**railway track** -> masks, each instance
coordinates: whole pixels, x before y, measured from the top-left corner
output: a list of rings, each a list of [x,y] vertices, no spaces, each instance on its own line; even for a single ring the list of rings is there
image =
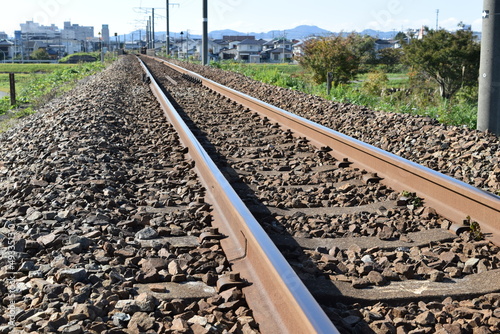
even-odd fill
[[[498,251],[499,198],[366,145],[216,84],[184,69],[148,58],[143,58],[152,73],[144,78],[157,78],[162,88],[151,85],[157,97],[165,93],[171,100],[162,104],[171,122],[184,133],[181,137],[196,165],[214,207],[214,222],[225,237],[221,243],[233,266],[250,285],[243,289],[262,331],[269,332],[277,326],[288,332],[335,331],[309,297],[310,292],[340,332],[414,333],[441,332],[496,332],[500,319],[495,311],[500,304],[500,279]],[[206,162],[209,155],[222,174],[213,177],[207,170],[215,168]],[[284,263],[280,254],[264,260],[277,246],[289,264]],[[245,204],[229,209],[236,193]],[[310,291],[293,294],[303,286],[293,271]],[[263,234],[261,227],[277,245],[272,245]],[[197,152],[201,145],[207,153]],[[182,116],[174,116],[174,107]],[[182,117],[188,126],[180,126]]]

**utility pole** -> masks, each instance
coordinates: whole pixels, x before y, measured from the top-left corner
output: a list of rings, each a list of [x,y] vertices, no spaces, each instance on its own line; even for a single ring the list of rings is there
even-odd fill
[[[205,65],[209,65],[208,52],[208,9],[207,0],[203,0],[203,26],[202,47],[202,64]]]
[[[146,27],[146,49],[149,49],[150,47],[150,37],[149,28],[150,20],[148,19]]]
[[[483,131],[488,130],[500,136],[500,42],[498,41],[500,35],[500,0],[484,0],[483,4],[482,23],[482,33],[481,50],[479,84],[478,113],[477,129]]]
[[[169,21],[169,0],[166,0],[166,54],[167,58],[169,56],[170,44],[170,40]]]
[[[154,8],[152,8],[152,48],[154,51],[155,47],[155,32],[154,15]]]

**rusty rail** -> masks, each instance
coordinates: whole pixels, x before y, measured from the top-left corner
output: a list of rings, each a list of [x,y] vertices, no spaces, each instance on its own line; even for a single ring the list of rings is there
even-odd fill
[[[453,222],[455,229],[459,229],[466,217],[470,216],[472,220],[479,223],[482,231],[486,237],[496,244],[500,246],[500,197],[483,191],[438,172],[417,164],[333,130],[244,94],[205,78],[198,74],[163,60],[155,58],[174,69],[198,80],[207,87],[221,94],[230,98],[291,130],[296,134],[307,138],[319,147],[326,146],[332,150],[331,154],[340,160],[346,157],[357,167],[369,171],[376,172],[386,185],[397,191],[408,191],[417,193],[418,197],[423,197],[427,205],[436,209],[439,214]]]
[[[251,284],[247,287],[243,288],[246,298],[263,333],[274,333],[278,331],[282,333],[339,333],[279,251],[218,169],[169,101],[143,62],[140,63],[147,75],[151,80],[150,86],[162,107],[168,120],[172,123],[178,132],[184,146],[188,147],[188,154],[195,162],[195,167],[203,185],[207,190],[208,201],[214,206],[214,224],[227,238],[221,240],[221,244],[231,264],[233,270],[240,272],[242,277],[246,278]]]

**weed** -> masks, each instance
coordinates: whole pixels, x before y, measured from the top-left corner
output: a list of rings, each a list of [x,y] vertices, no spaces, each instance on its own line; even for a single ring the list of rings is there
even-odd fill
[[[417,208],[423,206],[423,199],[417,196],[415,192],[402,191],[401,196],[407,198],[407,205],[413,205],[414,208]]]
[[[18,88],[17,105],[13,106],[10,105],[10,99],[7,97],[0,99],[0,114],[4,114],[9,110],[28,105],[33,108],[48,101],[51,98],[61,93],[72,89],[77,81],[100,70],[105,66],[99,62],[82,64],[72,67],[65,66],[43,75],[38,74],[33,76]],[[30,111],[22,111],[23,114]]]
[[[481,230],[480,224],[475,221],[472,221],[471,217],[469,216],[468,215],[464,221],[465,226],[466,225],[469,226],[470,232],[470,234],[473,240],[478,241],[484,239],[484,236]]]
[[[308,94],[315,95],[342,103],[349,103],[366,106],[371,109],[388,112],[406,113],[414,115],[428,116],[436,119],[445,124],[460,126],[464,125],[472,129],[476,129],[477,115],[477,89],[465,87],[455,94],[454,98],[450,100],[443,100],[439,95],[437,85],[428,78],[416,72],[402,72],[385,74],[380,70],[375,69],[373,73],[364,74],[359,76],[359,80],[332,88],[330,95],[326,96],[326,84],[316,84],[312,83],[311,75],[297,65],[275,64],[249,64],[232,61],[224,61],[222,62],[213,62],[211,66],[240,73],[256,80],[282,87],[298,90]],[[394,92],[391,88],[397,88]]]

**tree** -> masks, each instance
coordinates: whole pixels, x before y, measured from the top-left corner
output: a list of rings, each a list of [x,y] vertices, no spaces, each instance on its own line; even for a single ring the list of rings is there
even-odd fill
[[[343,83],[347,83],[354,78],[358,71],[360,64],[360,54],[359,49],[356,49],[356,43],[357,36],[354,32],[344,37],[341,35],[326,37],[321,37],[309,40],[304,43],[303,54],[299,59],[299,64],[312,72],[314,81],[319,84],[326,81],[328,72],[333,72],[333,78],[332,83],[336,86]]]
[[[392,72],[395,71],[397,66],[401,64],[401,60],[403,53],[402,49],[400,48],[386,48],[379,50],[377,54],[378,56],[378,63],[385,66],[386,67],[388,72]]]
[[[405,46],[403,60],[406,64],[413,67],[414,69],[427,75],[439,85],[441,98],[449,99],[462,87],[477,85],[479,68],[480,52],[480,45],[476,42],[472,31],[466,30],[459,30],[455,32],[450,32],[442,29],[440,30],[428,30],[427,34],[422,40],[412,40],[411,43]]]
[[[395,40],[399,41],[402,46],[409,38],[404,32],[400,31],[395,35],[394,40]]]
[[[354,51],[360,59],[360,63],[369,65],[376,63],[376,58],[375,43],[376,39],[368,35],[351,34],[350,38],[350,42]]]
[[[41,48],[35,50],[30,56],[31,59],[36,60],[49,60],[50,58],[50,57],[46,50]]]

